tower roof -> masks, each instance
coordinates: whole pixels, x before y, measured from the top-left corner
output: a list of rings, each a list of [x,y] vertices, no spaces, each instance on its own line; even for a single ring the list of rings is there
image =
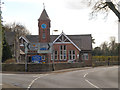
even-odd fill
[[[40,20],[50,20],[50,19],[45,9],[44,8],[39,19]]]

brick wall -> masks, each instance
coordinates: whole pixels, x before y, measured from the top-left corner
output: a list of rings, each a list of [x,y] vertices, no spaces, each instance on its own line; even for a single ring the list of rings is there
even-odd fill
[[[35,72],[48,71],[52,71],[52,66],[54,65],[50,64],[28,64],[28,72]],[[83,62],[79,63],[55,63],[55,70],[67,69],[72,68],[79,68],[87,66],[93,66],[89,64],[87,64],[87,65]],[[20,72],[24,72],[25,70],[25,64],[2,64],[2,71],[11,71]],[[108,63],[106,62],[97,62],[93,63],[94,65],[93,64],[94,67],[99,66],[108,66]],[[118,65],[118,62],[113,62],[115,63],[111,62],[110,63],[109,65],[111,66],[112,65]]]
[[[39,42],[45,43],[46,42],[50,42],[50,24],[49,26],[50,21],[48,21],[42,20],[44,21],[40,21],[38,24],[39,30]],[[44,30],[41,26],[42,24],[46,24],[47,25],[45,29]],[[42,35],[44,31],[45,35],[45,38],[43,40],[42,36],[44,35]]]
[[[28,64],[28,71],[30,72],[34,72],[47,71],[52,71],[53,65],[51,64]],[[20,72],[24,72],[25,70],[25,64],[2,64],[2,71],[11,71]],[[55,70],[58,70],[72,68],[79,68],[84,66],[84,64],[82,63],[56,63],[55,66]]]
[[[76,47],[71,44],[55,44],[54,46],[54,50],[57,50],[58,52],[58,60],[60,60],[60,46],[62,45],[66,45],[66,50],[67,60],[66,61],[70,60],[69,59],[68,54],[69,50],[75,50],[76,58],[77,60],[77,54],[79,54],[79,52],[77,48],[74,48]],[[58,62],[57,60],[56,62]]]

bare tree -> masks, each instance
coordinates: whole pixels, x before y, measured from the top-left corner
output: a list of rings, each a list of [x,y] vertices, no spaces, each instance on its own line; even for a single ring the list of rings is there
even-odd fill
[[[25,26],[19,23],[15,23],[15,22],[11,24],[6,24],[4,27],[6,31],[16,32],[15,33],[19,36],[17,37],[24,35],[28,35],[32,34],[28,31],[30,30],[27,30]]]
[[[97,16],[98,13],[103,13],[107,16],[110,10],[112,10],[117,17],[118,17],[118,18],[120,22],[120,11],[119,13],[118,8],[120,5],[118,4],[118,0],[96,0],[98,1],[94,0],[89,0],[89,6],[92,5],[93,5],[92,11],[91,14],[92,18],[93,17]],[[94,2],[94,6],[93,4]]]
[[[26,28],[24,25],[18,23],[14,23],[12,24],[8,24],[4,26],[5,29],[3,30],[13,32],[15,33],[15,41],[14,45],[15,55],[16,62],[19,63],[20,52],[19,41],[19,37],[25,35],[23,36],[28,35],[30,35],[30,33]]]
[[[101,48],[103,55],[106,55],[107,57],[109,49],[108,48],[108,42],[103,42],[100,47],[101,47]]]
[[[116,42],[116,41],[115,37],[110,37],[109,50],[109,51],[111,54],[112,55],[116,55],[118,52],[117,53],[118,45]]]

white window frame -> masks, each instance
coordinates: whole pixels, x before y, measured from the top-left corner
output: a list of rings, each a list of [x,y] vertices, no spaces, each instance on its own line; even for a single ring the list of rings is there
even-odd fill
[[[62,50],[63,50],[63,46],[61,45],[60,45],[60,60],[63,60],[63,51]],[[62,48],[61,50],[61,46],[62,46]],[[62,51],[62,55],[61,53]]]
[[[84,53],[82,56],[82,60],[89,60],[89,56],[88,53]]]
[[[67,54],[66,56],[67,52],[66,54],[67,49],[67,45],[63,45],[60,45],[60,60],[67,60]],[[61,46],[62,46],[62,50],[61,47]],[[65,46],[65,50],[64,47],[64,46]],[[61,53],[62,51],[62,55]],[[65,57],[64,58],[64,56],[65,56]]]
[[[53,60],[53,52],[51,55],[51,60]]]
[[[66,54],[67,46],[65,45],[63,45],[63,59],[66,60],[67,58],[67,54],[66,56],[67,52]],[[65,50],[64,48],[65,46]],[[64,59],[64,57],[65,57],[65,58]]]
[[[56,49],[54,53],[54,56],[55,60],[58,60],[58,52]],[[57,52],[57,54],[55,54],[56,50]],[[55,58],[57,55],[57,59]]]
[[[45,60],[45,55],[42,55],[42,60]]]
[[[70,54],[71,50],[69,50],[68,52],[69,56],[68,54],[69,60],[72,60],[71,53]]]
[[[75,50],[74,50],[71,51],[73,52],[74,51],[74,54],[72,53],[72,58],[74,61],[76,58]],[[73,59],[73,57],[74,57],[74,58]]]
[[[44,40],[46,37],[45,32],[43,32],[42,37]]]
[[[76,50],[69,50],[68,52],[69,56],[68,54],[69,58],[69,60],[74,60],[76,59],[76,53],[75,55],[76,52],[74,51]],[[74,55],[73,52],[75,52]],[[70,53],[71,51],[71,55]],[[71,59],[70,58],[71,56]],[[74,57],[74,58],[73,59],[73,57]]]

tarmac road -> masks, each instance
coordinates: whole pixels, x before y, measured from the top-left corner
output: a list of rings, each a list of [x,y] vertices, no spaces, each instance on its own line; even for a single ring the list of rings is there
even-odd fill
[[[101,89],[104,88],[118,88],[118,67],[116,66],[112,66],[114,67],[100,67],[88,69],[78,70],[74,71],[64,72],[64,70],[52,72],[53,73],[43,74],[3,74],[3,88],[27,88],[27,90],[30,90],[30,88],[95,88],[103,90]],[[6,87],[6,85],[10,85],[12,87]]]

